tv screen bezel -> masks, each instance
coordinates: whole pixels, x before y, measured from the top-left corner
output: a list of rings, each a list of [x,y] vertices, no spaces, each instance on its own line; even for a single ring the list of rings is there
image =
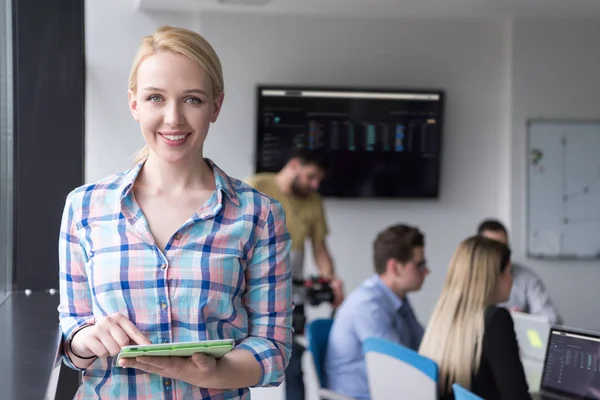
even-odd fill
[[[440,108],[439,115],[439,138],[438,153],[436,159],[435,166],[437,179],[434,193],[430,195],[375,196],[367,197],[361,196],[329,195],[323,196],[327,198],[348,199],[439,199],[440,195],[442,178],[442,173],[441,169],[444,146],[443,147],[445,132],[445,114],[446,92],[444,89],[431,88],[393,87],[371,87],[349,86],[330,86],[308,85],[266,84],[257,84],[255,93],[256,99],[255,111],[254,116],[255,120],[254,157],[254,164],[253,169],[255,174],[264,171],[259,171],[259,161],[261,120],[260,115],[262,97],[261,92],[265,90],[302,91],[333,91],[354,93],[355,92],[396,93],[406,93],[438,95]]]

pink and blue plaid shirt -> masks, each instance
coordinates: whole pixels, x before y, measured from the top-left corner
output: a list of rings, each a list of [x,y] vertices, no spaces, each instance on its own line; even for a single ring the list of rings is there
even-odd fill
[[[282,382],[291,351],[292,330],[291,315],[293,307],[289,255],[291,240],[285,224],[285,214],[279,203],[238,180],[229,177],[214,164],[208,161],[214,172],[217,191],[171,238],[163,252],[157,247],[141,209],[135,200],[132,189],[143,162],[128,171],[76,189],[68,195],[62,221],[59,244],[60,264],[60,324],[65,340],[76,330],[100,317],[119,312],[129,319],[154,343],[162,343],[216,339],[235,339],[237,349],[244,349],[252,353],[261,366],[261,377],[257,386],[277,386]],[[246,399],[250,397],[248,388],[217,390],[196,387],[187,383],[116,365],[116,358],[96,359],[84,372],[82,385],[77,392],[77,399]],[[72,368],[76,368],[68,358],[63,361]]]

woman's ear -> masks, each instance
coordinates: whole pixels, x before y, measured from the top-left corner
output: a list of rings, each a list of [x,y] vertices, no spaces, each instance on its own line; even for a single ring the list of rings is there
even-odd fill
[[[139,118],[137,108],[138,103],[135,95],[130,89],[128,92],[128,100],[130,111],[131,112],[133,117],[136,122],[139,122]]]
[[[221,93],[214,101],[213,107],[213,111],[211,119],[211,123],[215,123],[217,120],[221,110],[224,98],[224,93]]]

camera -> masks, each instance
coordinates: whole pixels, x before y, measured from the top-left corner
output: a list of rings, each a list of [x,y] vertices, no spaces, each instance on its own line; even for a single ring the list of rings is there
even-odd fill
[[[293,284],[295,294],[299,296],[297,301],[299,305],[294,308],[292,319],[292,323],[294,334],[304,334],[304,330],[306,322],[306,316],[304,310],[304,303],[309,304],[312,306],[317,306],[324,302],[334,303],[334,294],[329,280],[317,276],[313,276],[307,279],[292,279],[292,286]]]
[[[293,280],[293,285],[298,286],[302,286],[304,289],[306,302],[313,306],[317,306],[324,302],[332,303],[334,299],[334,295],[329,280],[317,276],[313,276],[304,280]]]

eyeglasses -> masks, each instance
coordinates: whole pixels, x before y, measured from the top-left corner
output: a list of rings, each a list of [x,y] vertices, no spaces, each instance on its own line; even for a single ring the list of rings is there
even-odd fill
[[[417,269],[422,270],[424,270],[428,268],[428,265],[426,260],[420,260],[422,261],[418,262],[413,261],[413,262],[417,268]]]

